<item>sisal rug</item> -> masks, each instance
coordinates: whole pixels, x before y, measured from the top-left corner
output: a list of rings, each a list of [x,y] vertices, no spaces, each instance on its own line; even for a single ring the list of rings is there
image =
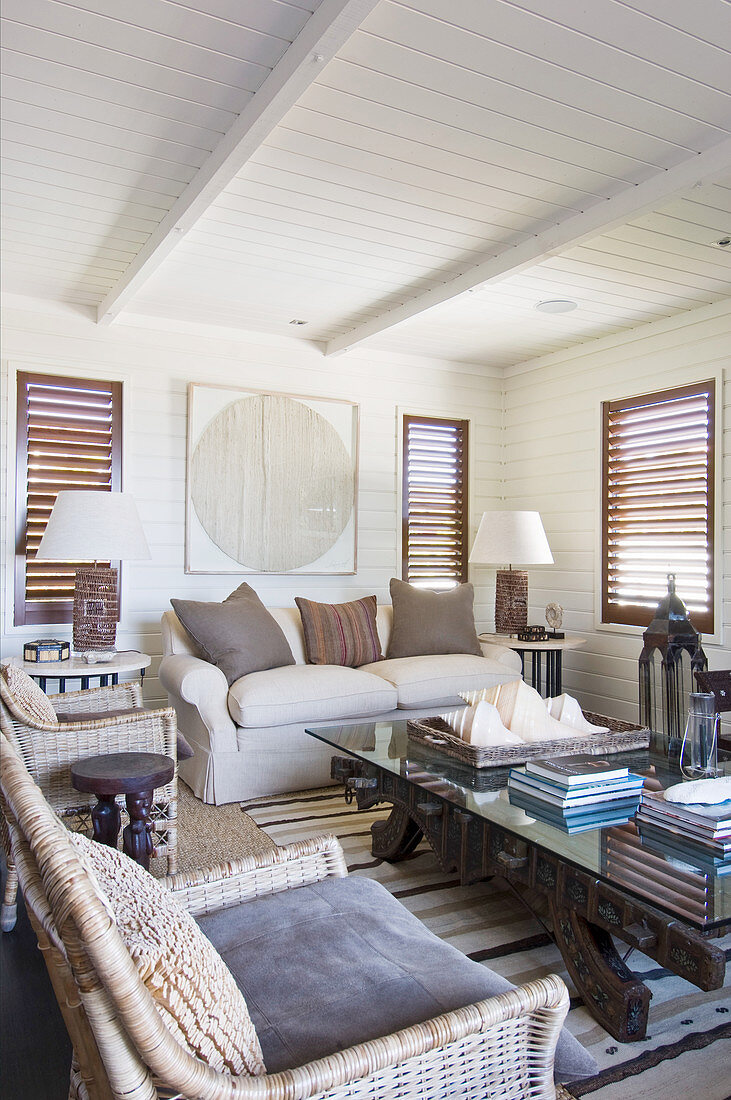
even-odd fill
[[[463,888],[453,876],[444,875],[425,841],[408,859],[394,865],[375,860],[370,853],[370,823],[389,814],[388,806],[364,812],[345,805],[340,787],[253,801],[241,807],[204,808],[215,815],[223,808],[251,818],[278,846],[330,831],[340,838],[351,873],[378,879],[435,933],[516,984],[553,972],[561,974],[573,996],[567,1026],[599,1062],[599,1076],[567,1087],[570,1096],[606,1100],[727,1100],[731,1095],[731,973],[723,990],[705,993],[660,967],[651,959],[635,951],[628,963],[652,991],[648,1036],[642,1043],[619,1044],[586,1012],[564,969],[561,956],[539,923],[499,879]],[[731,936],[722,941],[731,957]]]
[[[178,781],[178,871],[182,873],[215,865],[225,860],[242,858],[272,849],[276,844],[236,803],[219,806],[208,805],[197,799],[185,783]]]

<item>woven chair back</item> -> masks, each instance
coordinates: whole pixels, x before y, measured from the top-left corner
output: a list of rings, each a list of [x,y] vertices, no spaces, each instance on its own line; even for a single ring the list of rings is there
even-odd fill
[[[8,740],[0,733],[0,788],[11,848],[30,919],[35,930],[74,1049],[71,1094],[112,1100],[125,1080],[135,1083],[129,1095],[136,1100],[158,1096],[148,1071],[128,1041],[117,1019],[116,1006],[99,971],[99,961],[112,974],[122,996],[150,997],[137,974],[112,919],[95,890],[61,821],[56,817]],[[101,1044],[97,1043],[90,1019],[108,1020]],[[111,1053],[117,1081],[111,1081],[99,1045],[108,1059]]]
[[[215,1070],[189,1053],[166,1027],[110,915],[82,863],[65,827],[51,808],[8,739],[0,731],[0,806],[31,923],[35,931],[74,1049],[69,1100],[152,1100],[173,1095],[210,1100],[281,1100],[294,1095],[286,1080],[287,1074],[235,1078]],[[310,1089],[303,1090],[296,1095],[310,1095]]]

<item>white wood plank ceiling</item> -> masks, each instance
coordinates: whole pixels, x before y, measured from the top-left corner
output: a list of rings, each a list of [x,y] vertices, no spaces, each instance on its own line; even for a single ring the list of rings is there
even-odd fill
[[[479,0],[136,0],[5,0],[3,38],[3,290],[93,308],[101,323],[143,316],[261,330],[318,342],[330,354],[358,344],[502,366],[726,298],[731,290],[731,248],[717,244],[731,233],[731,3],[723,0]],[[538,313],[536,301],[572,297],[579,309],[557,317]]]

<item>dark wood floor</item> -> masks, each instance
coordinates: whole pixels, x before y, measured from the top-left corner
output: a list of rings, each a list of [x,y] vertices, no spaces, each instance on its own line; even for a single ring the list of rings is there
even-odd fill
[[[71,1047],[34,934],[21,900],[16,928],[10,933],[0,933],[0,1063],[2,1070],[0,1081],[0,1094],[4,1100],[68,1100]],[[5,883],[5,866],[2,860],[2,887]]]

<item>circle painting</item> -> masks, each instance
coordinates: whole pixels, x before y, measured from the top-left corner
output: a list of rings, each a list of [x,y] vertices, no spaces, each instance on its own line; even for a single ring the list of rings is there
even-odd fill
[[[191,499],[200,523],[214,544],[240,565],[259,572],[287,572],[314,563],[336,543],[352,515],[354,483],[352,462],[340,435],[324,417],[306,405],[288,397],[261,394],[231,402],[207,424],[194,449],[191,462]]]

